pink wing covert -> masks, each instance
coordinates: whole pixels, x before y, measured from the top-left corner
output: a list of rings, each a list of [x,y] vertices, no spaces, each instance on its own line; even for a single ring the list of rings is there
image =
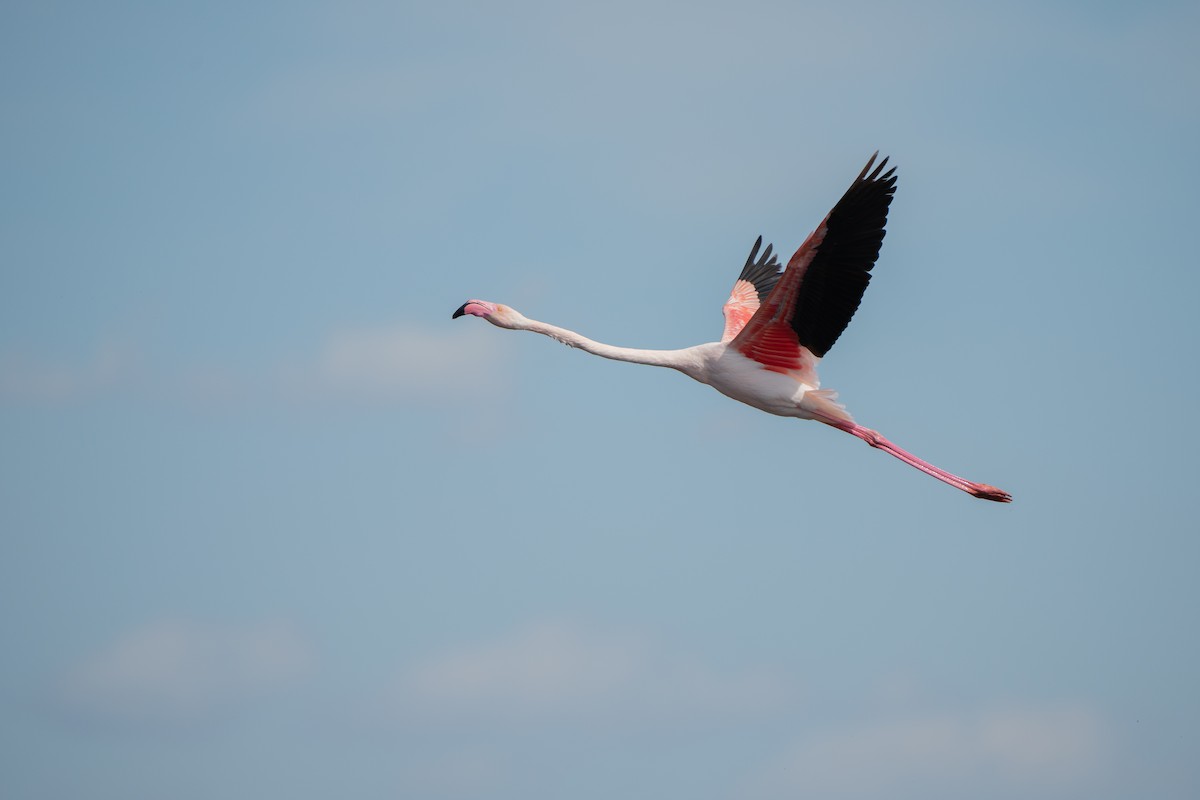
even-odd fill
[[[791,322],[800,288],[806,271],[825,234],[825,221],[809,236],[789,261],[780,281],[733,343],[738,351],[772,371],[792,375],[797,379],[813,385],[818,385],[815,368],[819,358],[809,349],[801,344]]]
[[[773,247],[770,243],[759,258],[759,250],[763,242],[760,235],[754,244],[744,267],[732,290],[730,295],[723,308],[725,325],[721,341],[728,342],[735,338],[757,311],[780,278],[781,270],[776,256],[772,254]]]
[[[722,309],[725,319],[725,325],[721,341],[726,343],[736,337],[760,306],[759,296],[753,284],[745,280],[739,279],[735,284],[729,298]]]

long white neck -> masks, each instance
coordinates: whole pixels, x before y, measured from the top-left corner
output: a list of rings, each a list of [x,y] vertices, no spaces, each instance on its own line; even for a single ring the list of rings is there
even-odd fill
[[[690,349],[680,350],[651,350],[613,346],[592,340],[573,331],[546,323],[522,317],[521,321],[512,327],[519,330],[527,330],[548,336],[568,346],[580,349],[592,354],[609,359],[647,365],[672,368],[687,371],[696,359]]]

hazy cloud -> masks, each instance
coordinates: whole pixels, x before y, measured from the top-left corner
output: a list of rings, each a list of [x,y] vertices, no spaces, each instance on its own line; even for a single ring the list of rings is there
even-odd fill
[[[481,335],[494,332],[461,326],[448,332],[427,330],[416,326],[401,324],[384,326],[345,329],[328,335],[310,366],[308,376],[317,390],[341,397],[380,402],[415,401],[434,402],[477,393],[493,394],[504,385],[503,344],[494,336]]]
[[[574,720],[601,721],[636,720],[647,723],[702,722],[775,713],[794,705],[799,695],[796,678],[776,669],[718,669],[699,659],[671,652],[641,636],[601,632],[570,623],[551,622],[532,625],[495,640],[466,647],[425,660],[402,673],[393,689],[393,707],[400,716],[432,723],[469,720],[510,725]]]
[[[351,326],[328,332],[310,352],[252,375],[217,365],[193,365],[179,372],[176,382],[178,393],[189,404],[212,410],[254,406],[386,406],[409,405],[433,407],[481,397],[497,398],[507,389],[506,372],[509,359],[503,342],[476,326],[448,327],[443,331],[402,323],[376,326]]]
[[[243,702],[299,684],[312,668],[312,652],[307,642],[290,626],[274,623],[235,627],[206,625],[176,620],[153,623],[130,631],[82,661],[62,679],[58,697],[68,712],[103,721],[139,725],[185,727],[213,721]]]
[[[818,733],[798,742],[768,773],[752,794],[763,797],[794,797],[799,790],[807,795],[828,798],[919,797],[923,798],[981,796],[1035,796],[1042,791],[1053,793],[1090,784],[1102,762],[1106,736],[1102,720],[1086,709],[1070,707],[1043,708],[1031,707],[968,713],[929,715],[879,721]]]
[[[484,325],[465,324],[440,330],[409,324],[350,326],[327,333],[309,353],[254,370],[219,361],[149,365],[134,356],[136,351],[110,344],[99,347],[86,359],[72,361],[13,350],[0,351],[0,404],[54,405],[87,400],[102,395],[136,397],[203,410],[219,410],[312,403],[393,405],[398,404],[437,405],[480,396],[497,397],[507,388],[508,347]]]
[[[86,398],[111,387],[130,373],[133,361],[132,355],[127,349],[108,342],[98,347],[84,360],[56,360],[25,352],[9,350],[0,353],[0,401],[40,405],[67,403]]]

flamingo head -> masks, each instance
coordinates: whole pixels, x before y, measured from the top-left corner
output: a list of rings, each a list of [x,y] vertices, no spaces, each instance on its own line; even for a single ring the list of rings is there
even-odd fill
[[[507,306],[482,300],[472,299],[460,306],[452,315],[452,319],[467,315],[478,316],[497,326],[505,328],[516,328],[523,319],[522,315]]]

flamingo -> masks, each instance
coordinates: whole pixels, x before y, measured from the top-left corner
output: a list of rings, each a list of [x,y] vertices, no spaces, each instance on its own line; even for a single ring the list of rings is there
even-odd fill
[[[821,389],[816,367],[847,326],[858,307],[881,248],[887,215],[897,182],[895,166],[885,172],[887,156],[876,165],[877,151],[834,207],[781,269],[771,243],[760,253],[763,238],[759,235],[723,309],[725,324],[721,340],[676,350],[650,350],[619,347],[595,341],[568,329],[531,319],[506,305],[475,299],[465,302],[451,317],[478,316],[503,329],[533,331],[602,358],[674,369],[742,403],[779,416],[815,420],[852,435],[939,480],[978,498],[1007,503],[1012,495],[993,486],[970,481],[935,466],[902,449],[877,432],[856,423],[832,390]]]

